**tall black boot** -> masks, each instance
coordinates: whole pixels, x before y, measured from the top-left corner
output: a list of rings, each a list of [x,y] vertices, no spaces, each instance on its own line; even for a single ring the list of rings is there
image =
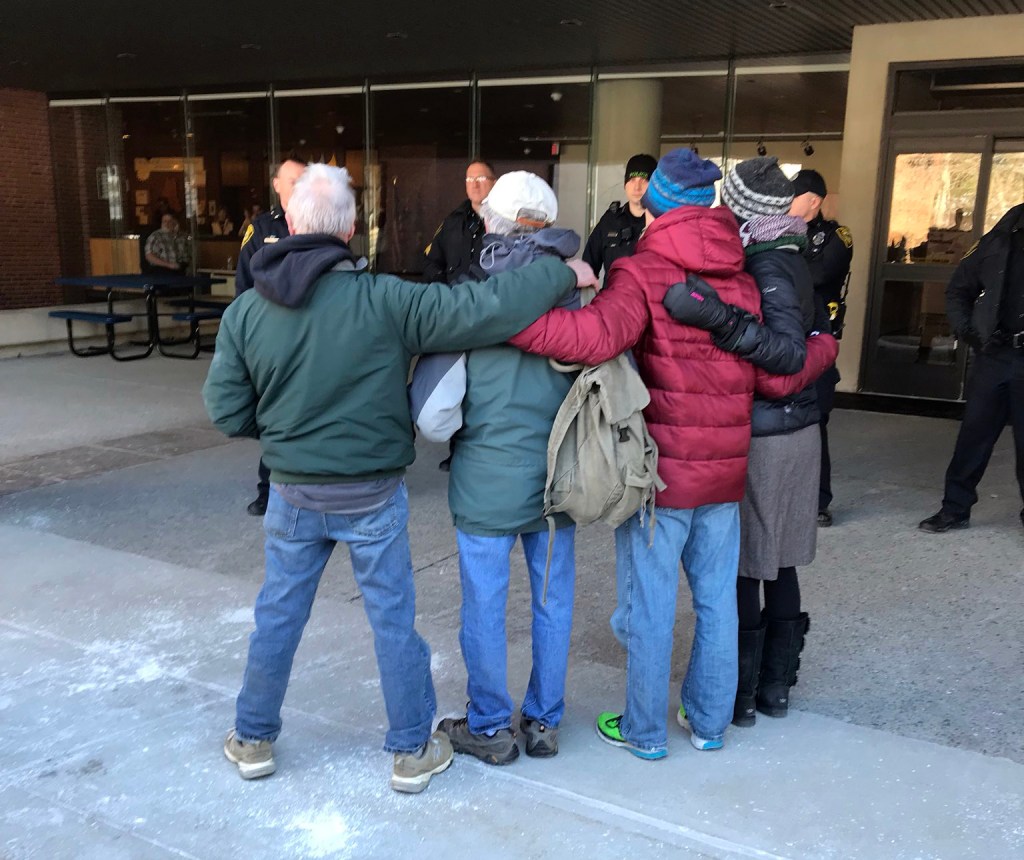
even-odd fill
[[[766,631],[756,703],[756,710],[770,717],[784,717],[788,714],[789,688],[797,684],[797,673],[800,663],[799,657],[805,643],[805,635],[810,628],[808,613],[801,613],[797,619],[788,621],[766,619]]]
[[[765,639],[765,627],[763,623],[757,630],[739,630],[739,666],[738,685],[734,710],[733,724],[739,727],[749,727],[754,725],[756,720],[756,699],[762,659],[762,652]]]

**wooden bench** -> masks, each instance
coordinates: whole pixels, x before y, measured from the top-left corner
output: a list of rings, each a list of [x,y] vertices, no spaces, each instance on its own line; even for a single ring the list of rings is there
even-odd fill
[[[69,349],[75,356],[90,357],[98,355],[109,355],[117,361],[129,361],[147,357],[152,351],[153,345],[149,344],[146,350],[130,354],[118,353],[115,344],[115,328],[118,324],[130,322],[134,319],[134,315],[103,311],[95,312],[79,310],[55,310],[48,313],[49,317],[65,320]],[[84,322],[104,326],[107,343],[105,347],[94,347],[76,348],[74,341],[73,326],[74,321]]]

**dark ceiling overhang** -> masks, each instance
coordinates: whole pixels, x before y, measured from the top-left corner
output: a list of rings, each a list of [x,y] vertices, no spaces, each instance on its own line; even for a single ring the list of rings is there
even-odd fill
[[[1024,0],[704,0],[663,2],[592,0],[523,0],[500,3],[405,0],[383,3],[310,0],[292,5],[279,0],[247,0],[237,3],[189,0],[134,5],[114,0],[5,0],[0,6],[0,86],[27,88],[61,96],[255,85],[334,84],[372,79],[403,79],[569,70],[718,59],[844,52],[850,50],[853,28],[859,25],[1024,12]]]

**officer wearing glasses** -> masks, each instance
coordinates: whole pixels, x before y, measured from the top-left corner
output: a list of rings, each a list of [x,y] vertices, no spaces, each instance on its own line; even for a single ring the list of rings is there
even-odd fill
[[[423,274],[428,281],[455,284],[461,275],[468,274],[471,266],[478,261],[484,232],[484,225],[479,213],[481,202],[487,197],[496,180],[494,168],[486,161],[475,161],[467,166],[465,182],[467,199],[444,219],[424,253],[427,263]]]

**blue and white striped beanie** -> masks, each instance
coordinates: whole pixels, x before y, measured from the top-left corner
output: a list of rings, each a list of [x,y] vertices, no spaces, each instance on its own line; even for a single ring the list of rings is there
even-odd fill
[[[714,204],[715,196],[714,182],[722,178],[719,168],[710,161],[700,158],[689,146],[671,151],[662,157],[650,178],[649,185],[640,203],[656,218],[667,212],[685,205],[708,207]]]
[[[721,189],[722,201],[739,219],[745,221],[759,216],[788,214],[794,196],[794,186],[779,166],[776,157],[768,156],[750,159],[740,163],[727,174]]]

